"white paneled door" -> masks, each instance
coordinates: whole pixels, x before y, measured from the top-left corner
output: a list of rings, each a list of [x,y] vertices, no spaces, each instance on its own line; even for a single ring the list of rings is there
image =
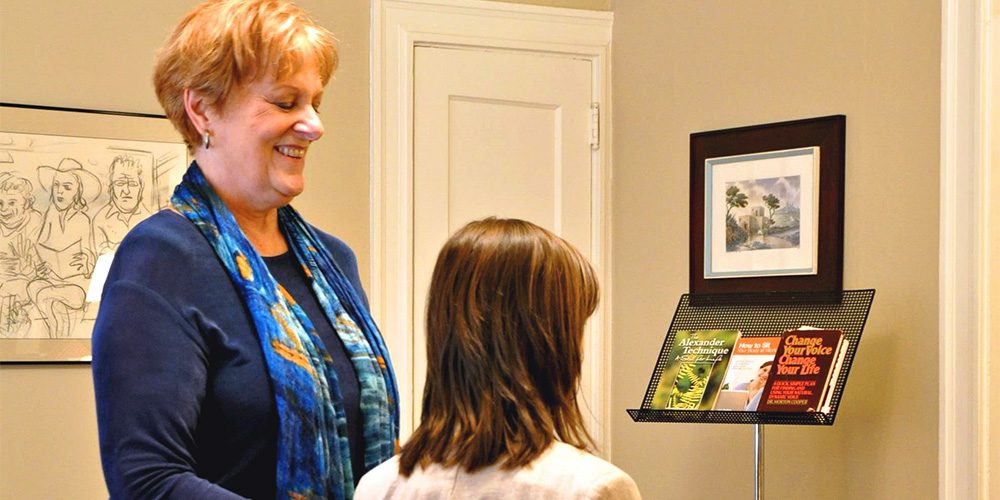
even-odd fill
[[[427,290],[437,253],[449,235],[471,220],[489,216],[521,218],[536,223],[567,239],[587,255],[591,255],[593,168],[591,161],[591,136],[592,68],[589,60],[528,52],[436,47],[417,47],[414,54],[413,271],[414,346],[413,383],[414,395],[422,395],[425,367],[423,314]],[[414,397],[414,420],[420,415],[420,397]],[[583,390],[585,395],[590,383],[588,372]]]
[[[404,442],[419,421],[426,366],[424,315],[427,289],[437,253],[450,234],[471,220],[491,216],[528,219],[564,237],[590,258],[602,282],[602,301],[588,325],[581,392],[582,410],[601,454],[608,449],[608,407],[610,272],[608,109],[611,13],[470,0],[373,0],[373,153],[372,282],[370,288],[373,310],[388,345],[399,383],[402,437]]]

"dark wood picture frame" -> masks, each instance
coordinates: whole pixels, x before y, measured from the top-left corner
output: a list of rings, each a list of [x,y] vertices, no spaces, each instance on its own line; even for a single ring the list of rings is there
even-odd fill
[[[710,297],[722,294],[773,293],[777,295],[810,292],[841,292],[842,286],[844,216],[844,186],[846,118],[843,114],[799,120],[695,133],[690,136],[690,293],[694,304],[699,297]],[[815,234],[815,269],[809,274],[774,274],[743,277],[706,277],[706,263],[711,253],[706,254],[706,206],[706,160],[809,148],[818,148],[818,172],[815,191],[817,195]]]

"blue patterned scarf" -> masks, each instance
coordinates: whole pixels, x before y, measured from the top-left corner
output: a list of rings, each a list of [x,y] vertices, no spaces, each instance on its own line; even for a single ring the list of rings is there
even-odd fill
[[[272,276],[262,258],[249,242],[224,203],[210,186],[196,163],[192,163],[171,199],[173,207],[195,224],[211,245],[239,290],[253,319],[266,361],[276,400],[279,422],[277,469],[277,498],[298,499],[352,498],[354,489],[345,411],[332,359],[303,310]],[[325,314],[342,341],[355,369],[360,387],[360,405],[364,423],[365,463],[368,469],[394,455],[397,444],[399,425],[398,392],[387,349],[375,324],[356,292],[312,230],[295,210],[288,206],[278,209],[280,228],[301,265]]]

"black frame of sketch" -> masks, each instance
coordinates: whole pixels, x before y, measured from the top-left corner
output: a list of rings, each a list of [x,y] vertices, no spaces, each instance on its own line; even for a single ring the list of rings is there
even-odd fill
[[[875,294],[875,289],[847,290],[838,293],[840,300],[817,303],[816,297],[804,293],[783,295],[778,302],[775,297],[762,294],[740,294],[738,303],[728,301],[709,306],[691,306],[689,294],[682,295],[666,335],[641,406],[627,411],[635,422],[675,422],[700,423],[830,425],[834,423],[848,377]],[[850,342],[832,395],[829,413],[788,413],[720,410],[666,410],[649,408],[677,333],[681,330],[714,329],[738,329],[745,337],[778,336],[785,330],[798,328],[804,325],[820,328],[841,330]]]
[[[823,117],[695,133],[690,135],[690,289],[693,302],[698,304],[700,295],[757,292],[839,292],[842,288],[844,206],[844,181],[846,118],[843,114]],[[820,147],[818,195],[817,273],[813,275],[786,275],[705,279],[705,231],[706,159],[794,149],[815,146]]]

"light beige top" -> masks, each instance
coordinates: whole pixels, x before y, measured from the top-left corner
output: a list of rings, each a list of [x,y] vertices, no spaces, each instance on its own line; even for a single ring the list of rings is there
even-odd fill
[[[614,465],[586,452],[561,442],[556,442],[529,466],[513,470],[501,470],[496,464],[469,474],[457,467],[444,468],[436,463],[425,469],[417,468],[409,478],[400,476],[397,456],[375,468],[362,477],[355,494],[355,500],[384,499],[614,499],[641,499],[637,486],[630,476]]]

